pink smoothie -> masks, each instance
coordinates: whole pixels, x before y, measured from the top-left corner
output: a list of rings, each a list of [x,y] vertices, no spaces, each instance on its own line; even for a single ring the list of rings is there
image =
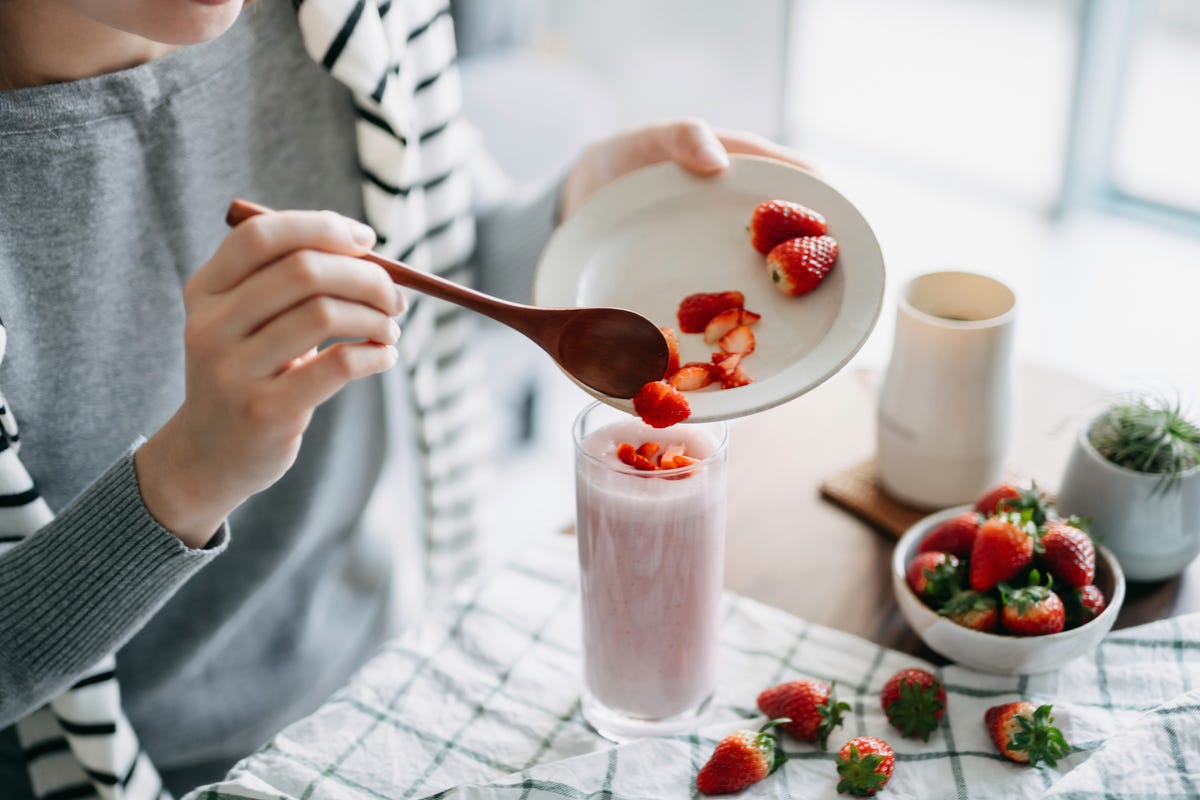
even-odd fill
[[[688,457],[706,458],[716,446],[709,433],[684,425],[656,432],[636,421],[615,423],[591,433],[583,441],[583,449],[597,458],[579,458],[577,473],[577,526],[581,568],[586,689],[604,706],[632,717],[658,720],[694,710],[712,694],[716,686],[719,604],[723,583],[725,508],[724,453],[690,467],[688,477],[674,480],[663,477],[677,472],[631,474],[614,453],[622,441],[637,446],[648,440],[663,444],[684,443]]]

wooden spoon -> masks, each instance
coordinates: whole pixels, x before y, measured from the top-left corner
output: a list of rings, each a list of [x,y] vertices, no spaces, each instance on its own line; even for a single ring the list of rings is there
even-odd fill
[[[668,363],[668,347],[661,330],[645,317],[628,310],[616,308],[545,308],[504,301],[433,275],[419,271],[399,262],[368,252],[358,257],[383,267],[395,283],[480,313],[520,332],[542,348],[567,373],[581,383],[603,394],[619,398],[632,398],[645,383],[662,379]],[[232,203],[226,217],[227,224],[234,226],[253,216],[272,210],[239,198]]]

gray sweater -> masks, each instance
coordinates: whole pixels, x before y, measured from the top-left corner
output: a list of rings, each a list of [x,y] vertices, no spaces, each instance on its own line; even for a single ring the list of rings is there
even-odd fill
[[[22,458],[57,517],[32,539],[0,558],[0,729],[44,702],[103,654],[116,649],[125,708],[148,753],[176,792],[220,773],[341,685],[387,631],[394,597],[392,552],[415,554],[419,498],[412,427],[402,369],[351,385],[316,411],[296,464],[278,483],[245,502],[206,551],[188,550],[148,514],[137,489],[130,448],[160,427],[183,399],[182,284],[212,253],[227,232],[222,217],[230,199],[241,195],[278,208],[328,208],[362,218],[350,95],[305,54],[288,0],[259,0],[225,36],[136,68],[83,81],[0,93],[0,315],[8,331],[8,352],[0,370],[0,385],[22,425]],[[555,222],[556,194],[548,191],[526,202],[491,209],[479,217],[479,265],[485,291],[526,296],[535,258]],[[29,793],[12,729],[0,733],[0,796],[20,799]],[[381,493],[398,512],[369,516],[368,504]]]

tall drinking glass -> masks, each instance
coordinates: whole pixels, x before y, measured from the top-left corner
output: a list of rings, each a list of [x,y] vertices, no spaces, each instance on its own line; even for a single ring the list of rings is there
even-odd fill
[[[726,424],[720,423],[679,425],[663,430],[654,429],[622,412],[596,402],[579,415],[575,424],[577,531],[580,563],[584,670],[583,715],[599,733],[617,742],[693,729],[701,720],[715,691],[717,677],[719,609],[723,578],[726,501]],[[640,444],[682,445],[694,464],[670,470],[641,471],[622,463],[615,453],[620,443]]]

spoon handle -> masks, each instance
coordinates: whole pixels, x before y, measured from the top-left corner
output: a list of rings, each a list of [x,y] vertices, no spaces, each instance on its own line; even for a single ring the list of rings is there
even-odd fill
[[[417,270],[399,261],[393,260],[369,251],[356,257],[375,263],[386,270],[394,283],[420,291],[425,294],[475,311],[532,337],[539,326],[530,327],[531,317],[541,316],[545,309],[505,301],[463,286],[440,277]],[[242,199],[235,199],[227,212],[226,221],[231,228],[254,216],[272,211],[268,208]]]

